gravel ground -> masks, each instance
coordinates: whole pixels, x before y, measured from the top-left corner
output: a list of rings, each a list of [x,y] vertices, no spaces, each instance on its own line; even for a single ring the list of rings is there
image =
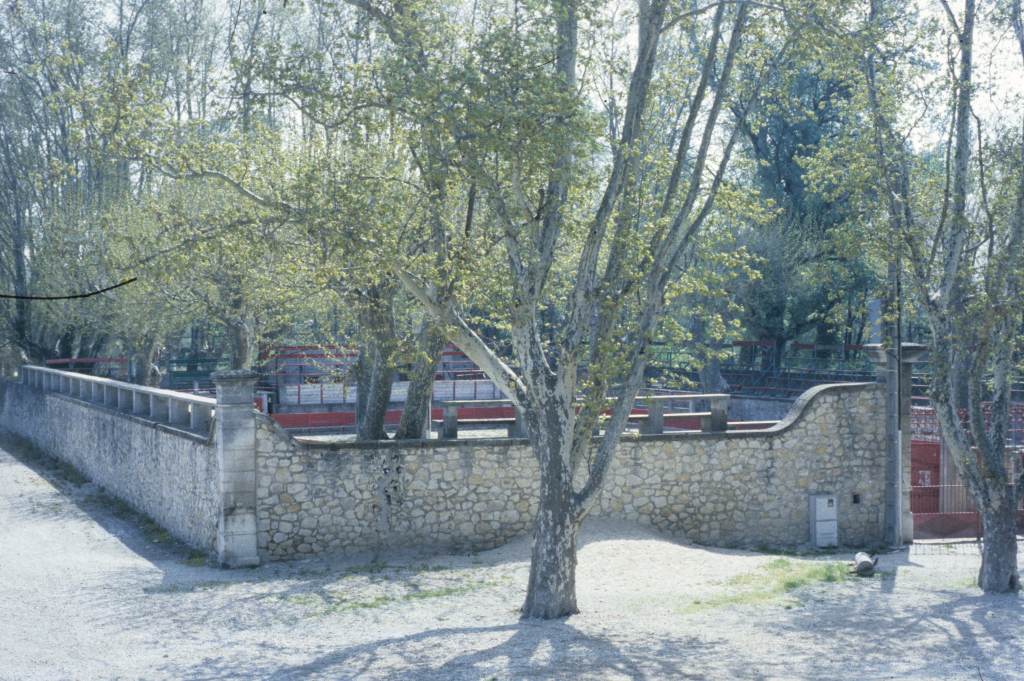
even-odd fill
[[[578,577],[580,615],[554,622],[519,622],[517,615],[527,577],[528,542],[522,539],[495,550],[468,555],[421,555],[397,552],[272,564],[251,570],[225,571],[206,566],[159,530],[57,465],[7,440],[0,442],[0,679],[643,679],[1024,679],[1024,597],[985,597],[969,583],[980,561],[974,544],[920,544],[881,558],[882,574],[871,579],[807,580],[787,584],[778,578],[811,574],[851,555],[788,557],[689,546],[634,525],[591,521],[582,532]]]

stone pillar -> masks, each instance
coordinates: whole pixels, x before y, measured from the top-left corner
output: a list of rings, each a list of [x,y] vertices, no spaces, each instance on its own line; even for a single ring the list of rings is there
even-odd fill
[[[886,427],[889,455],[887,473],[885,514],[888,539],[895,544],[912,543],[914,530],[910,505],[911,477],[911,385],[913,364],[922,361],[926,346],[914,343],[903,343],[901,349],[902,364],[897,384],[895,352],[876,344],[867,346],[870,356],[878,371],[879,381],[887,386],[886,397]],[[898,538],[891,535],[894,530],[898,533]]]
[[[257,374],[248,370],[232,370],[213,373],[211,377],[216,387],[215,440],[217,449],[220,497],[220,507],[218,516],[217,561],[224,567],[249,567],[258,565],[256,506],[256,431],[254,401],[254,390]]]
[[[646,402],[648,409],[648,417],[645,423],[641,423],[640,432],[646,434],[662,434],[664,431],[664,422],[665,404],[663,400],[654,399]]]
[[[728,425],[728,407],[730,399],[728,395],[722,395],[724,396],[709,398],[709,408],[711,413],[709,426],[708,430],[712,432],[726,432]]]
[[[440,439],[449,440],[455,440],[458,436],[458,405],[444,404],[442,430]]]
[[[511,438],[523,438],[527,437],[525,425],[525,419],[523,411],[521,407],[517,405],[513,405],[515,416],[515,421],[509,429],[507,435]]]

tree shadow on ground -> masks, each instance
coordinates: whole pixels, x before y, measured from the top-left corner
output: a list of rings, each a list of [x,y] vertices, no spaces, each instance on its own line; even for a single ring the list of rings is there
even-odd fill
[[[149,517],[107,493],[99,486],[91,482],[74,467],[43,452],[26,439],[5,431],[0,431],[0,449],[12,457],[12,462],[0,462],[2,466],[21,464],[47,482],[53,489],[40,496],[26,495],[18,498],[18,510],[32,517],[60,522],[64,521],[88,519],[96,523],[133,552],[155,565],[160,561],[175,560],[184,561],[195,555],[195,551],[168,533]]]
[[[588,678],[641,679],[704,679],[700,672],[688,672],[687,667],[696,659],[709,653],[711,645],[695,637],[659,638],[656,654],[642,654],[643,664],[611,638],[583,633],[566,620],[546,621],[525,621],[493,626],[441,628],[399,637],[392,637],[340,648],[296,665],[260,664],[240,667],[235,660],[209,660],[187,669],[175,668],[167,671],[190,679],[255,678],[285,681],[296,679],[442,679],[453,681],[464,679],[565,679]],[[758,675],[743,674],[741,668],[735,668],[736,678],[763,678]]]
[[[896,595],[884,580],[877,589],[860,589],[844,598],[817,599],[813,594],[807,595],[802,607],[791,611],[784,618],[767,618],[761,628],[768,639],[809,641],[807,646],[793,647],[786,662],[794,674],[803,677],[824,677],[843,669],[860,670],[860,675],[900,673],[912,678],[940,678],[948,675],[952,655],[958,659],[964,673],[989,680],[1019,678],[1020,659],[1024,659],[1024,640],[1018,635],[1024,621],[1024,599],[1015,594],[989,595],[937,588],[919,592],[915,597],[924,602],[907,607],[906,594]],[[913,659],[925,661],[915,667],[903,662],[908,656],[908,649],[913,649]],[[828,658],[819,655],[823,645],[829,648]]]

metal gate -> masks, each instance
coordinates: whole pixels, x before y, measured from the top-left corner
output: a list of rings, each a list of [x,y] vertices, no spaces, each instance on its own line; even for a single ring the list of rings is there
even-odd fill
[[[913,407],[911,419],[911,475],[910,504],[913,517],[915,539],[948,538],[980,538],[982,534],[981,520],[970,492],[962,482],[953,462],[944,450],[933,409],[925,407]],[[1023,405],[1015,405],[1011,409],[1010,459],[1011,473],[1018,474],[1024,464],[1021,445]],[[1024,532],[1024,498],[1018,510],[1018,527]]]
[[[980,538],[981,534],[980,514],[976,511],[975,506],[965,485],[913,485],[911,489],[911,509],[914,525],[914,538],[918,539],[971,537]]]

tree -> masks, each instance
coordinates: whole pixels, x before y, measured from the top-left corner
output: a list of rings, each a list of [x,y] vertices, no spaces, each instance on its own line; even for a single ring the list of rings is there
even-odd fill
[[[1021,587],[1017,563],[1016,518],[1024,475],[1014,480],[1007,445],[1010,394],[1023,311],[1020,302],[1024,272],[1024,133],[1017,120],[1003,128],[984,123],[973,107],[974,94],[981,85],[974,69],[975,35],[979,14],[974,0],[965,0],[959,12],[940,0],[951,38],[949,77],[943,84],[950,102],[944,160],[939,182],[928,182],[928,169],[915,162],[908,149],[907,134],[898,129],[897,82],[910,83],[879,36],[892,33],[900,15],[882,0],[871,0],[868,27],[875,44],[864,63],[865,92],[871,116],[876,166],[885,190],[883,204],[890,228],[903,241],[913,293],[931,332],[930,348],[931,382],[928,393],[940,425],[943,441],[979,510],[985,538],[978,584],[986,592],[1016,591]],[[1024,61],[1024,38],[1020,0],[1007,3],[1008,14]],[[956,396],[958,385],[967,386],[966,415],[959,412]],[[928,190],[940,186],[938,197]]]
[[[724,182],[739,128],[727,129],[720,119],[732,102],[743,117],[752,99],[732,82],[737,60],[745,58],[763,66],[773,55],[742,44],[755,18],[769,22],[750,2],[722,3],[673,14],[667,1],[640,2],[627,17],[638,36],[633,67],[625,79],[616,81],[615,71],[603,73],[625,97],[624,107],[610,100],[607,133],[596,128],[584,92],[595,85],[578,79],[578,60],[595,56],[581,47],[601,43],[604,5],[561,1],[518,7],[505,16],[495,12],[478,19],[482,27],[464,39],[469,46],[455,73],[432,81],[457,85],[439,92],[429,113],[443,118],[467,181],[480,192],[505,261],[499,273],[512,295],[508,326],[513,355],[508,362],[469,324],[457,285],[418,261],[395,263],[394,271],[404,287],[445,326],[446,334],[523,410],[527,433],[540,468],[540,493],[524,617],[552,618],[575,612],[576,535],[581,521],[594,505],[643,378],[652,341]],[[397,45],[414,56],[410,70],[431,64],[430,41],[419,29],[424,8],[416,3],[381,5],[362,0],[350,0],[378,22]],[[664,87],[686,100],[685,115],[673,122],[645,115]],[[704,50],[666,53],[682,28],[702,34]],[[545,334],[543,311],[553,305],[563,322]],[[601,438],[591,438],[611,397],[611,412]],[[556,284],[561,265],[570,284],[561,290]],[[433,17],[432,32],[443,32],[444,21]],[[689,76],[680,84],[670,79],[681,72]]]
[[[785,344],[814,329],[816,344],[835,345],[837,330],[856,323],[854,317],[863,317],[863,298],[876,285],[863,244],[868,239],[864,229],[854,217],[848,193],[820,191],[807,174],[816,153],[834,143],[849,127],[849,87],[843,74],[832,76],[834,62],[798,52],[778,71],[770,75],[768,87],[761,97],[762,116],[743,125],[754,167],[754,180],[765,200],[774,208],[772,218],[744,230],[740,238],[760,260],[758,280],[740,288],[738,297],[744,308],[743,322],[749,335],[771,345],[762,355],[763,369],[781,370]],[[843,302],[849,314],[838,318],[834,311]]]
[[[15,295],[58,295],[99,288],[128,277],[106,259],[111,234],[102,228],[103,216],[113,205],[138,198],[146,186],[146,178],[134,172],[130,164],[110,153],[117,109],[133,99],[133,89],[152,60],[153,51],[140,35],[151,31],[142,14],[147,3],[124,0],[103,8],[94,3],[71,0],[62,3],[22,2],[6,5],[0,14],[0,57],[6,66],[0,75],[0,178],[6,210],[0,218],[0,231],[6,246],[0,258],[0,278]],[[38,361],[56,356],[94,355],[117,350],[120,330],[116,325],[125,318],[114,301],[127,291],[84,300],[53,302],[18,300],[10,303],[6,334],[23,359]]]
[[[443,339],[432,324],[422,324],[423,314],[409,316],[408,299],[376,257],[393,249],[422,252],[421,223],[448,219],[443,171],[419,168],[422,189],[409,176],[416,149],[405,143],[412,136],[385,106],[367,106],[365,99],[378,96],[380,62],[387,59],[366,27],[322,4],[311,4],[309,16],[286,5],[232,3],[224,88],[230,93],[230,106],[215,111],[203,98],[195,107],[179,83],[189,84],[190,67],[154,93],[151,104],[130,110],[131,133],[121,137],[121,152],[155,175],[205,187],[214,204],[226,206],[214,234],[193,218],[184,233],[211,237],[190,258],[216,248],[231,270],[215,263],[205,280],[220,282],[220,294],[201,297],[224,323],[238,356],[251,353],[253,330],[253,266],[279,275],[299,269],[342,300],[359,323],[348,330],[359,345],[357,422],[359,439],[385,439],[384,420],[398,366],[408,357],[412,366],[409,394],[396,438],[425,437],[435,367]],[[274,248],[274,235],[253,241],[220,191],[241,195],[249,206],[248,225],[273,223],[293,237],[271,269],[259,250]],[[289,116],[298,117],[298,139],[285,141],[292,131]],[[216,86],[216,77],[203,81],[203,92]],[[427,210],[417,208],[426,197]]]

